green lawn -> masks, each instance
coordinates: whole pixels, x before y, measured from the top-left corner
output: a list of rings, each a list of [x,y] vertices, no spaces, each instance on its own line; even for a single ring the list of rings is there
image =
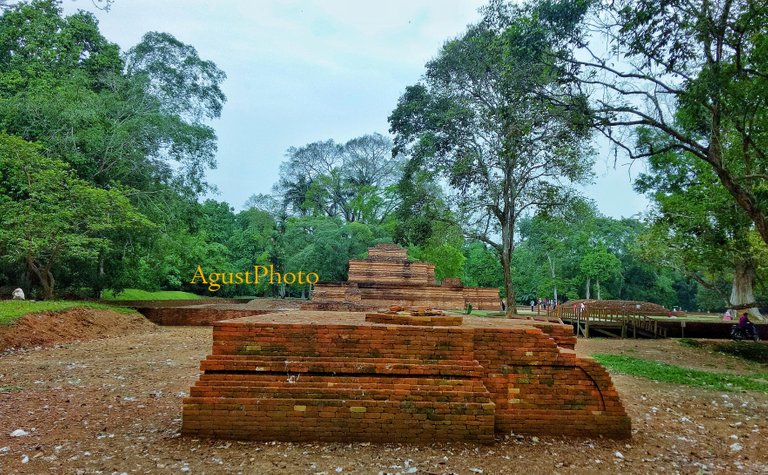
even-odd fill
[[[42,301],[36,302],[32,301],[10,300],[0,301],[0,325],[9,325],[19,318],[27,314],[54,311],[61,311],[79,307],[83,307],[112,310],[123,313],[131,313],[135,310],[91,302],[75,301]]]
[[[177,291],[161,291],[151,292],[138,289],[125,289],[124,291],[116,295],[112,291],[106,290],[102,292],[102,299],[107,300],[184,300],[199,299],[204,297],[199,295],[187,292]]]
[[[748,375],[740,375],[694,370],[659,362],[620,355],[606,354],[594,354],[593,357],[600,363],[610,370],[621,373],[661,382],[703,387],[710,389],[725,391],[744,390],[752,390],[764,392],[768,392],[768,373],[755,373]]]

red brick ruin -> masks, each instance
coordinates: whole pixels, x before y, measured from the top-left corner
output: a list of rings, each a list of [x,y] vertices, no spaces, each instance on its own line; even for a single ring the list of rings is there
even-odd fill
[[[422,307],[404,311],[401,303],[430,302],[430,306],[450,308],[445,302],[466,302],[462,287],[431,286],[435,269],[429,264],[405,264],[403,251],[390,246],[376,246],[367,260],[350,262],[350,284],[324,287],[328,292],[357,285],[358,302],[375,302],[389,309],[367,313],[346,311],[293,311],[245,317],[213,323],[213,352],[201,364],[202,374],[184,401],[182,433],[189,436],[250,440],[412,442],[453,441],[493,442],[496,433],[550,434],[628,438],[632,427],[608,373],[592,359],[576,357],[572,326],[553,323],[445,314]]]
[[[350,260],[349,264],[348,281],[340,283],[320,283],[315,286],[311,302],[302,307],[309,310],[330,310],[369,311],[381,307],[387,307],[394,304],[406,307],[415,306],[424,306],[443,309],[464,309],[470,303],[474,309],[487,310],[500,310],[500,301],[498,289],[490,288],[464,287],[459,278],[445,278],[440,286],[436,284],[434,264],[414,262],[407,260],[406,249],[394,244],[380,244],[368,250],[368,258],[363,260]]]

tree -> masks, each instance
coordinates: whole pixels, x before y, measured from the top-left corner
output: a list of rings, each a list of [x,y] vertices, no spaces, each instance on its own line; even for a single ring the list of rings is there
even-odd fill
[[[407,88],[389,119],[395,137],[395,151],[409,154],[414,167],[428,169],[443,176],[456,193],[462,223],[466,223],[467,237],[484,242],[496,250],[501,258],[508,315],[516,313],[511,264],[515,243],[516,224],[521,217],[538,209],[547,209],[564,204],[575,194],[568,183],[585,181],[590,173],[592,162],[584,143],[588,136],[588,121],[577,105],[586,106],[584,98],[573,98],[568,107],[560,107],[542,98],[538,91],[561,89],[565,72],[549,66],[545,58],[559,47],[557,39],[561,30],[573,28],[582,11],[566,3],[549,3],[536,7],[514,7],[494,1],[485,9],[483,21],[470,27],[462,36],[446,43],[436,59],[428,63],[423,82]]]
[[[422,170],[414,169],[415,161],[411,160],[406,164],[403,175],[397,185],[397,194],[400,202],[394,212],[394,218],[396,223],[394,227],[394,242],[406,246],[422,246],[433,240],[441,230],[458,227],[455,216],[450,209],[443,191],[432,175]]]
[[[62,261],[94,262],[102,250],[109,248],[110,242],[104,235],[114,230],[129,229],[139,231],[152,225],[138,213],[120,189],[105,190],[96,188],[76,177],[64,162],[43,157],[38,147],[17,137],[0,134],[0,223],[0,247],[4,260],[11,262],[23,262],[42,286],[44,299],[53,298],[55,287],[55,274]]]
[[[215,164],[216,136],[206,122],[220,114],[224,98],[219,86],[225,75],[211,63],[200,59],[194,49],[165,34],[151,33],[125,55],[121,55],[118,46],[101,36],[95,16],[84,12],[64,17],[58,0],[38,0],[18,3],[4,10],[0,19],[0,130],[39,145],[38,153],[57,164],[48,166],[66,171],[67,177],[78,180],[76,190],[86,187],[122,194],[141,214],[159,226],[112,226],[96,234],[84,231],[104,245],[96,246],[97,260],[72,254],[57,260],[58,283],[98,291],[104,284],[120,288],[138,281],[146,285],[180,285],[189,256],[203,256],[212,252],[197,233],[195,218],[201,216],[195,199],[206,187],[204,171]],[[92,202],[104,194],[90,191],[80,199]],[[21,200],[17,206],[34,206]]]
[[[149,33],[122,58],[118,46],[104,39],[92,14],[81,12],[64,18],[58,0],[37,0],[27,4],[23,3],[3,13],[0,23],[0,125],[8,132],[28,140],[45,143],[44,153],[68,162],[80,177],[104,188],[117,181],[134,189],[133,201],[155,200],[147,207],[154,207],[166,198],[164,191],[170,189],[180,194],[195,195],[205,189],[204,170],[215,165],[216,135],[203,121],[218,117],[225,99],[219,87],[225,76],[213,63],[200,59],[194,49],[167,34]]]
[[[464,272],[462,278],[464,285],[476,287],[496,287],[501,289],[503,286],[503,274],[498,257],[494,250],[489,249],[486,245],[480,242],[474,242],[465,248],[466,259],[464,265]]]
[[[314,142],[298,148],[292,147],[286,152],[287,160],[281,164],[279,181],[275,188],[276,193],[281,196],[285,209],[300,216],[319,215],[343,218],[347,223],[362,220],[368,223],[382,223],[397,204],[394,187],[401,173],[401,158],[391,153],[392,141],[379,133],[354,138],[343,145],[331,140]]]
[[[648,172],[640,176],[635,186],[639,191],[648,193],[656,206],[651,216],[654,226],[645,239],[645,253],[664,265],[683,270],[701,285],[720,296],[725,307],[751,311],[754,317],[761,319],[753,289],[756,282],[760,248],[766,249],[765,244],[755,244],[756,233],[751,229],[751,221],[732,199],[709,166],[689,154],[670,151],[650,158]],[[730,295],[720,290],[720,282],[730,279],[732,283]]]
[[[768,122],[768,29],[768,4],[761,0],[730,0],[719,2],[707,0],[622,0],[613,2],[596,2],[592,20],[583,30],[596,31],[610,42],[605,54],[583,47],[587,59],[565,58],[566,63],[580,68],[581,92],[591,91],[596,127],[621,150],[634,159],[651,157],[671,151],[687,153],[710,168],[731,198],[749,217],[764,242],[768,243]],[[575,45],[585,46],[585,38],[574,36]],[[649,134],[655,134],[656,141],[643,140]]]
[[[587,277],[586,288],[586,298],[590,300],[591,280],[595,280],[597,291],[597,299],[601,301],[601,293],[600,280],[605,281],[620,274],[621,268],[621,263],[617,257],[611,253],[604,247],[601,246],[593,249],[585,255],[580,264],[581,269]]]

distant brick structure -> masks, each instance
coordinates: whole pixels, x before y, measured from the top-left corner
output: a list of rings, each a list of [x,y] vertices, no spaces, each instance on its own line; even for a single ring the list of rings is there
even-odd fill
[[[296,312],[248,317],[213,323],[213,353],[200,363],[203,373],[184,400],[182,434],[193,436],[251,440],[415,442],[452,441],[491,442],[496,432],[630,437],[630,422],[607,372],[592,359],[576,357],[573,349],[576,341],[570,326],[529,321],[467,317],[429,317],[370,315],[352,312]],[[440,325],[438,318],[451,318]],[[418,319],[429,319],[423,326]]]
[[[197,307],[181,307],[177,308],[167,307],[141,307],[137,310],[144,315],[147,319],[158,325],[167,326],[209,326],[217,321],[276,312],[273,310],[235,309],[221,309],[214,306],[199,306]]]
[[[307,310],[333,310],[368,311],[391,305],[412,306],[425,306],[444,309],[461,309],[471,304],[474,309],[491,310],[501,310],[498,288],[486,288],[464,287],[459,278],[444,278],[442,284],[437,286],[435,276],[435,265],[427,263],[412,262],[407,259],[407,250],[395,244],[379,244],[368,250],[368,258],[361,260],[350,260],[347,283],[320,283],[315,286],[311,302],[301,307]]]

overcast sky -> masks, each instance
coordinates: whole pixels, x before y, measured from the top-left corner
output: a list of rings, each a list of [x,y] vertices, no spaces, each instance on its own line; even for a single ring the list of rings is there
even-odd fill
[[[139,42],[144,32],[165,31],[196,48],[202,58],[214,61],[228,76],[222,87],[228,99],[220,119],[211,124],[218,134],[218,168],[208,172],[208,180],[221,191],[214,199],[226,201],[239,210],[251,194],[269,193],[278,176],[279,165],[287,148],[330,138],[340,142],[368,133],[388,131],[387,118],[405,87],[418,81],[424,70],[424,64],[435,55],[445,40],[460,34],[468,24],[478,20],[477,9],[486,2],[477,0],[390,0],[384,3],[362,0],[161,0],[116,0],[108,13],[96,10],[90,0],[64,0],[65,13],[81,8],[97,13],[103,35],[125,50]],[[615,217],[630,216],[645,210],[648,201],[631,190],[631,180],[640,170],[639,163],[630,168],[623,160],[615,168],[606,148],[597,156],[595,184],[586,188],[584,193],[596,201],[602,213]]]

